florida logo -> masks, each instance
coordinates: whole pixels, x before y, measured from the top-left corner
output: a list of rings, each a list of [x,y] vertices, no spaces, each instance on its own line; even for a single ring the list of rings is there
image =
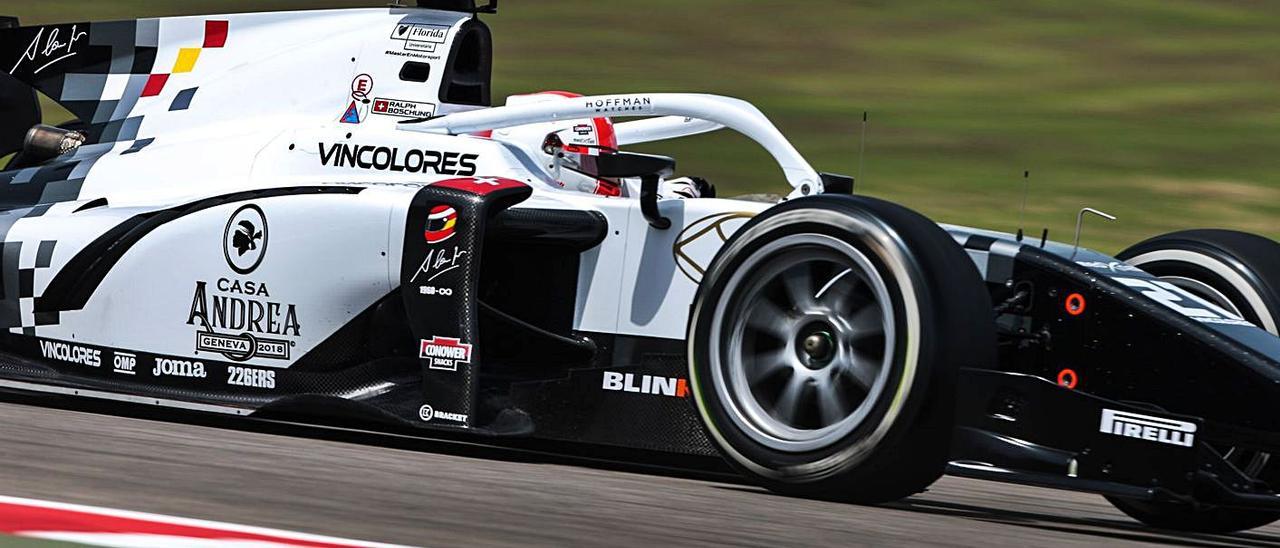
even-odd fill
[[[429,215],[424,233],[424,237],[427,243],[432,244],[439,243],[447,240],[454,235],[458,216],[456,211],[453,207],[446,205],[439,205],[432,208]]]

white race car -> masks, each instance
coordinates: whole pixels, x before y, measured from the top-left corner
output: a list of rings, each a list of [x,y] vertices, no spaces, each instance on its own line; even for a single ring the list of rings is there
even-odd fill
[[[866,502],[893,500],[924,489],[943,472],[1103,493],[1129,514],[1156,525],[1199,530],[1239,530],[1280,519],[1271,454],[1280,451],[1280,413],[1269,412],[1280,388],[1280,246],[1264,238],[1226,231],[1189,231],[1147,240],[1115,258],[1043,239],[937,224],[901,206],[853,194],[852,178],[817,172],[758,109],[736,98],[684,93],[530,93],[490,108],[491,34],[470,1],[423,0],[415,7],[202,16],[20,27],[12,17],[0,22],[0,157],[14,154],[0,174],[0,384],[3,388],[237,415],[343,417],[400,428],[617,446],[724,458],[747,476],[779,492]],[[676,176],[673,158],[621,151],[621,147],[723,129],[741,132],[773,156],[790,191],[780,203],[719,199],[705,180]],[[68,109],[78,120],[56,127],[42,125],[37,90]]]

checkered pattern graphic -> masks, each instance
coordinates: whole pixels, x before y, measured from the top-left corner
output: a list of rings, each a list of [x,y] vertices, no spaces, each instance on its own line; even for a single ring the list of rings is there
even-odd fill
[[[57,240],[43,240],[34,245],[17,242],[4,242],[0,257],[4,274],[0,279],[0,327],[8,328],[10,332],[34,336],[39,326],[57,325],[60,319],[58,312],[34,313],[36,280],[42,271],[50,267]]]
[[[65,67],[66,73],[56,73],[35,82],[38,88],[56,99],[89,125],[91,137],[100,142],[135,139],[141,122],[141,117],[129,117],[143,90],[148,75],[152,72],[158,47],[159,19],[97,23],[90,24],[87,37],[89,46],[84,53],[86,61]]]
[[[176,95],[168,110],[173,111],[186,110],[190,105],[198,88],[189,88],[181,91]]]
[[[168,73],[154,73],[149,75],[141,93],[141,97],[151,97],[160,95],[173,75],[193,72],[203,50],[221,48],[225,45],[229,29],[229,22],[221,20],[210,20],[205,22],[204,38],[202,47],[184,47],[179,50],[176,61]],[[189,88],[180,92],[171,105],[170,110],[183,110],[188,107],[196,88]]]
[[[159,47],[160,19],[130,21],[69,24],[22,28],[0,34],[0,51],[24,51],[37,37],[54,34],[80,40],[76,54],[59,61],[53,68],[17,65],[10,73],[54,99],[86,123],[91,144],[37,166],[0,173],[6,204],[0,208],[0,240],[6,240],[13,225],[21,219],[41,216],[58,203],[76,200],[91,168],[104,154],[136,154],[154,142],[154,138],[138,138],[144,116],[130,113],[189,110],[198,90],[189,75],[199,70],[201,60],[228,43],[229,21],[205,20],[203,40],[195,47],[179,47],[174,63],[162,72],[155,66]],[[0,327],[15,333],[35,335],[38,327],[58,324],[58,312],[34,313],[34,303],[38,286],[49,281],[57,240],[30,240],[0,242]],[[174,84],[184,85],[164,105],[145,105],[145,101],[157,101]]]
[[[11,205],[30,205],[35,206],[24,217],[40,216],[53,204],[76,199],[88,173],[97,160],[118,147],[124,147],[122,143],[105,143],[83,146],[71,153],[54,159],[41,165],[13,171],[0,172],[0,182],[7,202]],[[0,215],[0,234],[7,233],[8,228],[16,219],[11,209],[8,215]],[[139,150],[151,143],[150,139],[134,140],[126,150]]]
[[[96,161],[114,150],[121,154],[136,154],[154,142],[153,138],[138,139],[144,116],[130,114],[136,112],[182,111],[191,107],[199,87],[187,87],[179,91],[164,105],[149,106],[141,102],[158,100],[168,84],[190,78],[188,74],[198,70],[200,59],[228,43],[229,21],[208,19],[204,24],[204,34],[197,47],[181,47],[169,72],[157,72],[156,65],[161,22],[158,18],[133,21],[66,24],[23,28],[0,33],[0,51],[23,51],[41,36],[56,35],[79,40],[75,54],[49,67],[16,65],[11,73],[59,102],[86,123],[90,141],[97,143],[37,166],[19,170],[0,172],[0,186],[5,194],[4,215],[0,215],[0,240],[18,219],[43,215],[53,204],[77,199],[86,177]]]
[[[57,70],[29,71],[29,67],[20,67],[14,76],[26,81],[56,100],[87,123],[91,141],[102,143],[137,139],[142,116],[129,116],[143,102],[162,96],[168,88],[199,69],[201,59],[207,57],[210,51],[225,47],[229,33],[229,20],[208,20],[204,22],[203,38],[199,43],[179,48],[172,66],[156,67],[161,22],[158,18],[141,20],[23,28],[23,32],[0,36],[0,50],[22,51],[37,32],[57,32],[62,36],[84,36],[76,55],[54,65]],[[186,85],[166,105],[169,112],[189,109],[198,87]],[[167,110],[162,108],[147,108],[152,112]]]

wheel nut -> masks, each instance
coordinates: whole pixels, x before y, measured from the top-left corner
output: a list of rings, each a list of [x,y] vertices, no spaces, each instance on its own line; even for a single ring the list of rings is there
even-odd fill
[[[830,358],[834,350],[834,345],[831,335],[825,332],[819,332],[808,336],[803,341],[803,349],[810,358],[814,360],[825,360]]]

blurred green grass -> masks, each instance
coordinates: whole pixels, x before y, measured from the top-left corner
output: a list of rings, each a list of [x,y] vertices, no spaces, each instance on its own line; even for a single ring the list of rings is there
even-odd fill
[[[1069,240],[1076,210],[1087,204],[1119,216],[1117,223],[1089,222],[1085,243],[1112,252],[1148,235],[1193,226],[1221,226],[1280,236],[1280,31],[1280,3],[1237,0],[915,1],[682,1],[505,0],[500,15],[485,18],[496,32],[495,101],[508,94],[541,89],[568,89],[584,93],[635,91],[695,91],[737,96],[759,105],[819,170],[856,174],[860,116],[871,113],[859,192],[902,202],[939,220],[1012,231],[1018,226],[1022,171],[1031,170],[1031,197],[1025,220],[1030,233],[1049,226],[1052,237]],[[682,172],[708,176],[727,194],[787,190],[766,154],[739,136],[721,133],[645,148],[677,156]],[[7,8],[27,23],[276,9],[383,5],[377,2],[221,1],[199,0],[174,3],[149,0],[78,2],[52,0]]]

